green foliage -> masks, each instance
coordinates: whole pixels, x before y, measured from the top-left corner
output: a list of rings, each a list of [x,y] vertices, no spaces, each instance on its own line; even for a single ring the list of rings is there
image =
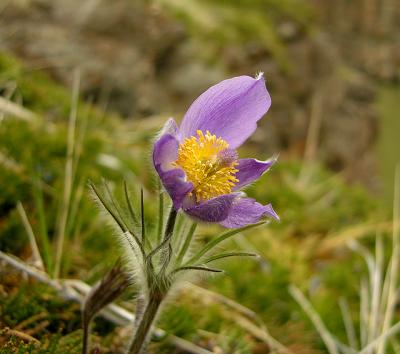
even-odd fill
[[[265,1],[261,0],[252,1],[248,0],[232,1],[233,0],[216,1],[206,0],[208,1],[190,0],[184,2],[173,0],[163,0],[159,1],[176,16],[186,24],[194,39],[199,41],[199,48],[203,48],[199,54],[212,60],[223,47],[227,45],[235,46],[248,45],[253,42],[270,52],[282,69],[288,69],[291,64],[285,51],[284,40],[279,33],[279,25],[284,21],[291,21],[300,28],[307,28],[312,15],[311,10],[306,1],[298,0],[286,0],[282,1],[272,0]]]

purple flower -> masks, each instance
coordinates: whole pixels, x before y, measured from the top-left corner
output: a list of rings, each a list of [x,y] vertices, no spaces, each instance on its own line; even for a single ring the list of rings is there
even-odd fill
[[[181,209],[195,219],[206,222],[216,222],[227,228],[236,228],[255,223],[263,217],[267,216],[280,220],[271,205],[262,205],[253,199],[246,197],[239,189],[255,181],[275,163],[275,158],[264,161],[250,158],[239,159],[236,150],[256,129],[257,123],[268,110],[271,104],[271,100],[261,73],[256,79],[245,75],[223,81],[207,90],[194,102],[186,113],[179,128],[173,119],[168,120],[154,146],[153,163],[167,192],[171,196],[175,210]]]

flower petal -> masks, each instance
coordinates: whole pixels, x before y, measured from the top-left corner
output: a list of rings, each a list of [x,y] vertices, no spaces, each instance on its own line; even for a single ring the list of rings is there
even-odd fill
[[[208,130],[210,133],[222,138],[230,144],[230,148],[234,149],[241,145],[256,129],[258,120],[267,112],[271,104],[271,98],[266,88],[263,76],[261,74],[255,79],[248,76],[241,76],[223,81],[207,90],[195,100],[186,113],[180,127],[180,131],[182,138],[196,135],[196,131],[200,130],[204,132]]]
[[[234,167],[239,170],[238,171],[235,176],[239,181],[235,186],[234,191],[257,180],[264,173],[277,161],[277,157],[273,157],[270,159],[265,161],[261,161],[256,159],[247,158],[238,160],[238,165]]]
[[[183,201],[186,196],[193,188],[192,183],[186,182],[185,179],[185,174],[183,170],[178,168],[175,168],[172,163],[177,160],[179,144],[175,137],[170,134],[163,134],[155,144],[153,152],[153,163],[157,172],[158,173],[163,184],[168,193],[171,197],[175,208],[178,209],[182,206]]]
[[[178,135],[179,130],[177,125],[174,119],[170,117],[164,125],[160,133],[160,136],[167,134],[169,134],[175,137]]]
[[[264,206],[253,199],[249,198],[238,198],[234,200],[234,201],[229,211],[228,217],[219,223],[226,228],[237,228],[241,227],[258,222],[262,217],[267,216],[271,217],[279,221],[279,216],[275,212],[270,204]]]
[[[201,221],[208,222],[220,222],[226,219],[228,216],[234,200],[238,197],[238,193],[228,194],[219,196],[200,203],[189,207],[184,207],[184,211],[189,215]]]

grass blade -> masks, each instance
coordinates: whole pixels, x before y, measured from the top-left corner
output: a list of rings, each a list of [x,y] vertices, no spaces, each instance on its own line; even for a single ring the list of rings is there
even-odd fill
[[[34,170],[33,174],[34,178],[33,185],[33,196],[37,212],[39,223],[39,232],[45,266],[46,269],[49,274],[52,274],[53,270],[53,260],[47,226],[46,217],[44,206],[44,200],[43,193],[42,182],[38,174]]]
[[[25,211],[22,204],[19,201],[17,204],[17,209],[20,216],[25,229],[28,235],[34,260],[35,266],[36,266],[40,269],[43,270],[43,262],[37,245],[35,236],[33,232],[32,228]]]
[[[330,354],[339,354],[335,340],[329,331],[316,311],[300,290],[296,286],[292,285],[289,287],[289,291],[292,296],[302,308],[303,310],[308,316],[312,322],[319,333],[327,349]]]
[[[355,330],[351,316],[350,309],[348,303],[345,298],[340,298],[339,303],[339,305],[341,312],[345,328],[347,337],[350,345],[353,349],[357,350],[358,346]]]
[[[104,208],[109,214],[117,224],[123,233],[124,234],[129,233],[135,241],[137,244],[143,256],[144,258],[145,256],[145,252],[143,246],[137,236],[129,230],[128,229],[124,222],[120,219],[119,215],[117,215],[107,202],[99,192],[93,183],[90,183],[90,186],[97,198]]]
[[[124,181],[124,192],[125,198],[128,208],[130,216],[132,219],[135,225],[139,225],[139,222],[133,207],[129,196],[129,193],[126,181]]]
[[[80,76],[79,71],[75,71],[73,84],[72,101],[71,109],[68,126],[67,149],[64,180],[64,189],[60,209],[60,215],[59,222],[57,226],[56,249],[55,263],[53,275],[54,278],[59,278],[60,273],[63,249],[66,235],[66,229],[70,206],[71,196],[73,186],[74,172],[73,174],[74,160],[74,156],[75,134],[79,96]]]

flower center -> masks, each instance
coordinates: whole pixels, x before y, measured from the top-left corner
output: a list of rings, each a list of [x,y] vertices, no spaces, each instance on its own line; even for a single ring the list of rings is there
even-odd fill
[[[238,180],[235,176],[238,170],[234,167],[238,165],[236,151],[229,149],[228,143],[220,137],[218,138],[207,131],[205,135],[199,129],[197,132],[198,137],[194,136],[187,138],[180,146],[178,152],[178,160],[174,163],[185,171],[187,178],[194,186],[192,193],[197,202],[207,200],[217,196],[230,193]]]

